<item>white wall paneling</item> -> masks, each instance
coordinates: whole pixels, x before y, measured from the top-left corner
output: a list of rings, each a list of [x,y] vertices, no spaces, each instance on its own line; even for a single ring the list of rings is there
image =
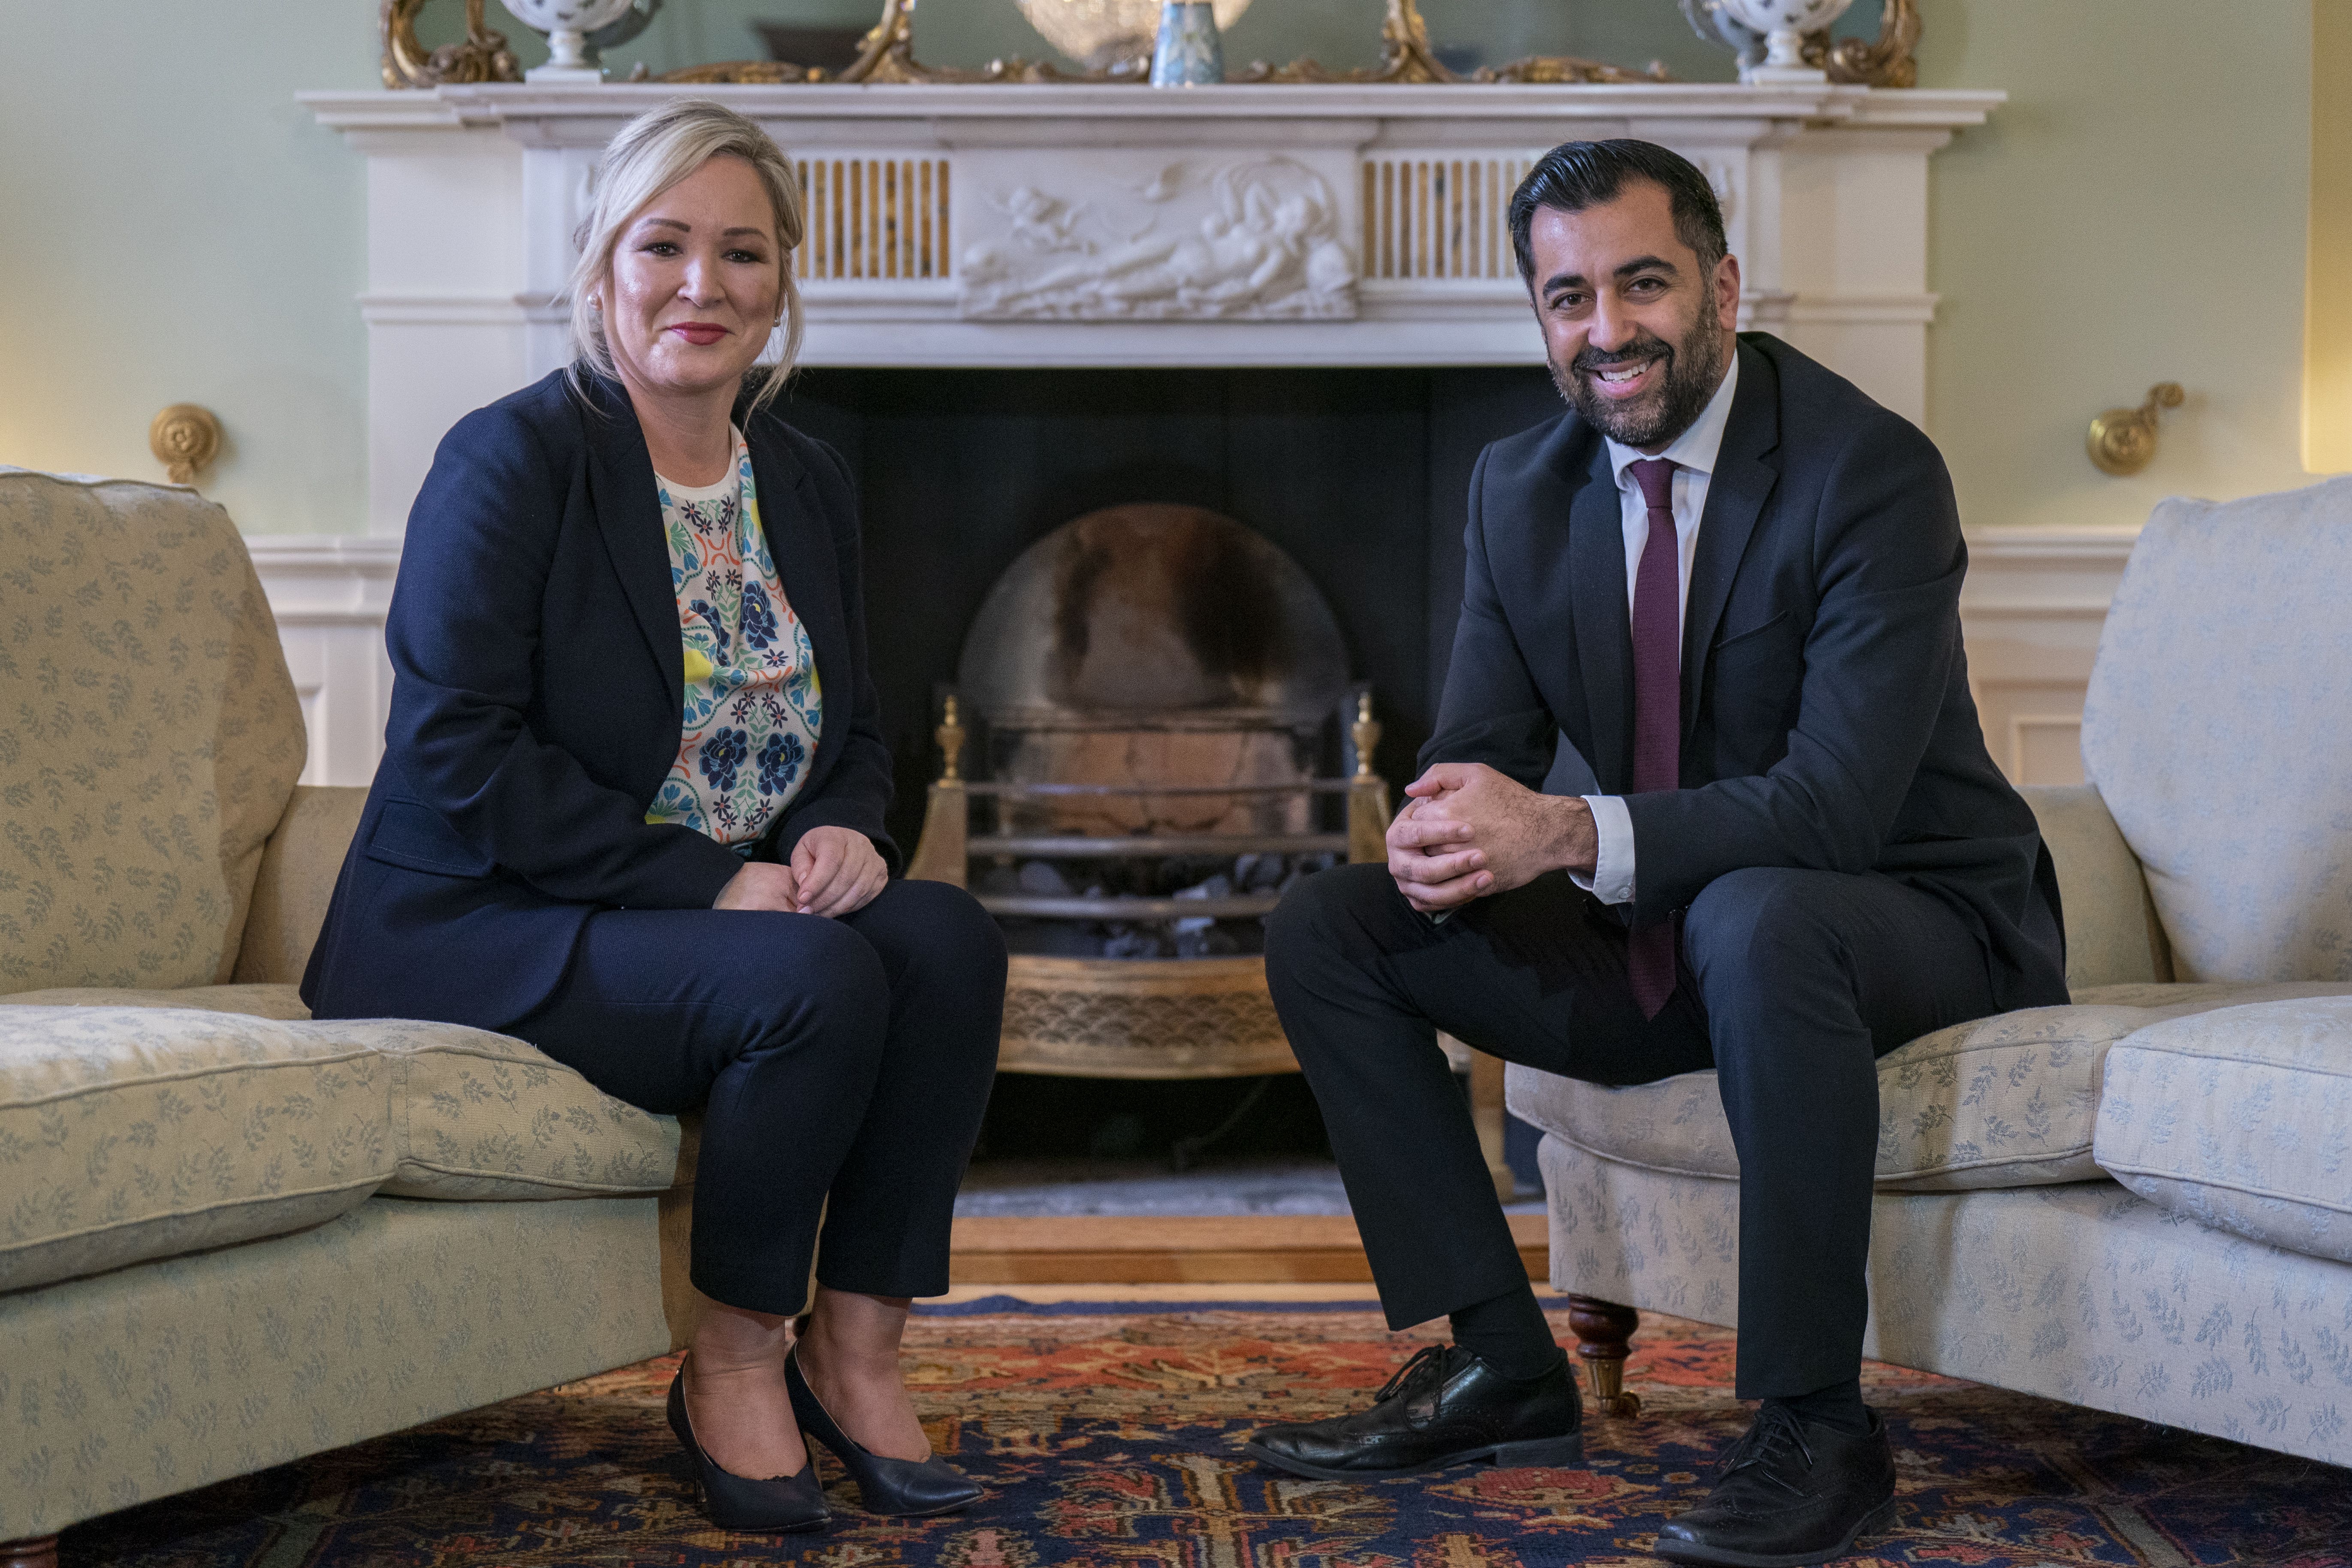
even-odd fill
[[[287,661],[301,701],[310,752],[299,782],[310,784],[365,784],[373,778],[381,752],[391,689],[391,671],[384,651],[384,620],[398,560],[398,542],[367,537],[260,535],[247,539],[247,547],[275,615]]]
[[[2058,785],[2083,782],[2079,735],[2084,696],[2105,615],[2138,530],[2099,525],[2086,528],[2017,527],[1977,531],[1969,535],[1970,566],[1960,601],[1971,684],[1990,750],[2014,783]]]

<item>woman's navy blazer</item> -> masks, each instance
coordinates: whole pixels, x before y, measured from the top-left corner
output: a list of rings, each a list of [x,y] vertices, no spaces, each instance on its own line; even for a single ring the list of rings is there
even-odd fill
[[[503,1029],[541,1005],[562,982],[587,917],[610,909],[708,909],[743,859],[694,829],[645,819],[681,747],[684,657],[680,623],[650,456],[628,398],[615,383],[596,379],[584,395],[561,372],[462,419],[444,439],[412,510],[386,630],[394,685],[385,751],[300,990],[316,1016],[415,1016]],[[866,651],[855,489],[840,456],[770,412],[739,406],[767,540],[788,598],[810,636],[823,695],[822,728],[805,786],[761,842],[755,858],[784,860],[809,829],[831,824],[867,835],[896,873],[901,860],[883,825],[893,785]]]

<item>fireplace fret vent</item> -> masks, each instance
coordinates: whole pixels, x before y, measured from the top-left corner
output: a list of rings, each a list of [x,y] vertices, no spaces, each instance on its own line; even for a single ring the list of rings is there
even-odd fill
[[[806,201],[804,240],[793,257],[797,276],[811,281],[946,279],[950,274],[950,174],[947,158],[849,158],[800,159],[795,166]]]
[[[1368,279],[1507,279],[1517,277],[1506,224],[1509,198],[1533,161],[1530,155],[1474,155],[1466,157],[1368,157],[1363,164],[1363,269]]]

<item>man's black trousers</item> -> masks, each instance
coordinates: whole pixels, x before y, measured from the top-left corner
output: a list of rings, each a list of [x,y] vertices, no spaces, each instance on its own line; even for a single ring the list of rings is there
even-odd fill
[[[1622,922],[1562,873],[1475,902],[1437,924],[1407,905],[1382,865],[1350,865],[1297,883],[1268,921],[1267,975],[1281,1019],[1320,1105],[1390,1323],[1399,1329],[1520,1289],[1526,1279],[1464,1103],[1433,1037],[1437,1028],[1505,1059],[1596,1083],[1624,1086],[1714,1067],[1741,1168],[1738,1395],[1796,1396],[1855,1376],[1867,1313],[1866,1270],[1878,1109],[1875,1058],[1926,1032],[1996,1012],[1983,944],[1965,916],[1934,897],[1882,876],[1766,868],[1735,871],[1708,885],[1685,913],[1677,989],[1655,1018],[1644,1022],[1630,993]]]

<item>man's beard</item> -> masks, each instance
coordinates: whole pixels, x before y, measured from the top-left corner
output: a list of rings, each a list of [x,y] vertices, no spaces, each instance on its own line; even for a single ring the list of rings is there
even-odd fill
[[[1635,342],[1612,353],[1587,347],[1567,366],[1547,360],[1557,389],[1574,410],[1605,436],[1628,447],[1645,448],[1666,444],[1695,423],[1720,384],[1729,351],[1730,335],[1717,321],[1715,290],[1711,279],[1702,297],[1697,319],[1677,345],[1643,331]],[[1629,404],[1605,399],[1593,387],[1591,377],[1600,370],[1641,363],[1663,357],[1665,372],[1656,390]]]

